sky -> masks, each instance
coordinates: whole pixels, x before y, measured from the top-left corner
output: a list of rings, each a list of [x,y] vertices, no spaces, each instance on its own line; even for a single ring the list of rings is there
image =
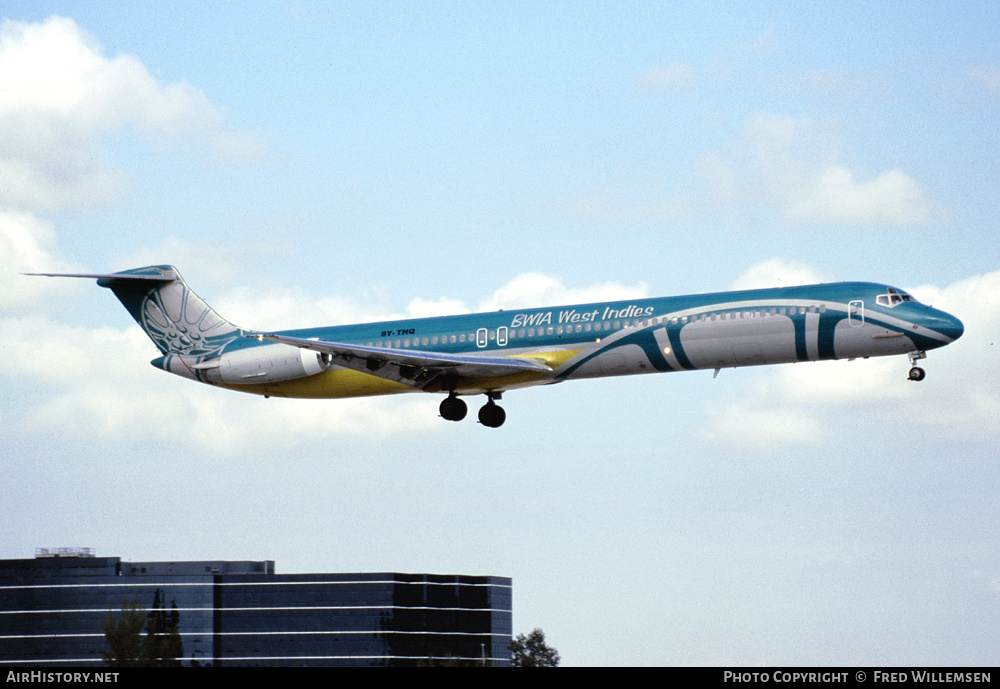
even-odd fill
[[[125,560],[274,560],[279,573],[395,571],[512,576],[515,634],[541,628],[569,665],[997,665],[1000,615],[1000,241],[996,236],[1000,156],[1000,8],[997,3],[579,2],[7,2],[0,10],[0,558],[31,558],[36,547],[81,546]],[[964,321],[964,338],[927,356],[925,382],[908,382],[906,357],[594,380],[507,393],[505,426],[488,430],[471,417],[455,425],[437,417],[437,395],[318,401],[266,399],[195,384],[150,367],[158,352],[111,294],[90,282],[24,277],[24,271],[109,272],[163,262],[176,265],[193,288],[230,322],[261,330],[825,281],[861,280],[891,283]]]

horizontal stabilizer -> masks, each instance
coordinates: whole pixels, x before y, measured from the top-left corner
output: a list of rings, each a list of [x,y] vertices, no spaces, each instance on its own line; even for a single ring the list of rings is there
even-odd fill
[[[112,273],[25,273],[34,276],[82,278],[96,279],[98,286],[110,289],[121,302],[154,343],[162,354],[182,354],[192,357],[211,355],[239,336],[239,328],[221,317],[189,288],[175,267],[170,265],[156,265]]]
[[[23,273],[23,275],[30,276],[60,277],[79,278],[88,278],[101,280],[140,281],[148,281],[161,283],[170,282],[176,279],[174,276],[154,275],[140,275],[121,273],[99,274],[81,274],[59,273]]]

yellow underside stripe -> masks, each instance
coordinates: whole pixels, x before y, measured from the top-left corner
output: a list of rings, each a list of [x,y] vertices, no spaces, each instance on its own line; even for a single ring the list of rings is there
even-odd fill
[[[231,390],[266,396],[313,399],[330,399],[384,395],[418,391],[418,389],[373,375],[348,369],[337,369],[298,379],[269,383],[241,384],[214,383],[216,386]],[[528,372],[504,377],[460,380],[457,392],[502,389],[509,387],[529,385],[548,377],[543,373]],[[519,354],[515,357],[540,361],[555,369],[577,354],[581,350],[557,350]]]

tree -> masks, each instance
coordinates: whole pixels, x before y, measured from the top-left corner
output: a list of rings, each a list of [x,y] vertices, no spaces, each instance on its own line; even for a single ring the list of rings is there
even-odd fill
[[[527,637],[522,633],[511,641],[511,664],[515,667],[557,667],[560,661],[560,657],[556,649],[546,644],[544,633],[541,629],[535,628]]]
[[[161,601],[161,591],[156,590],[152,609],[145,615],[139,611],[135,600],[129,599],[123,601],[121,615],[116,619],[111,611],[102,625],[109,650],[102,653],[105,662],[114,667],[161,666],[179,666],[183,651],[178,627],[179,613],[175,601],[169,614],[164,610]]]
[[[133,667],[141,665],[140,658],[142,647],[141,633],[146,621],[145,615],[138,611],[136,601],[132,599],[127,599],[122,602],[121,616],[116,619],[113,613],[109,612],[107,619],[101,624],[108,646],[108,650],[101,653],[105,662],[114,667]]]
[[[162,604],[161,591],[156,589],[153,606],[148,614],[146,624],[146,631],[147,635],[142,645],[141,656],[147,666],[179,666],[183,651],[180,636],[177,627],[179,623],[179,613],[174,600],[171,612],[167,613]]]

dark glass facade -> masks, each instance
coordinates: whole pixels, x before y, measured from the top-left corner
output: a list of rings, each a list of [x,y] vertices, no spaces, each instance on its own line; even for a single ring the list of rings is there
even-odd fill
[[[245,666],[359,666],[459,664],[509,665],[511,630],[511,579],[502,577],[392,573],[275,575],[273,562],[184,562],[122,563],[119,558],[76,557],[38,558],[31,560],[0,560],[0,667],[16,665],[103,666],[102,652],[108,648],[101,625],[112,614],[119,615],[125,601],[134,602],[140,610],[148,610],[158,595],[167,611],[177,610],[184,665]]]

